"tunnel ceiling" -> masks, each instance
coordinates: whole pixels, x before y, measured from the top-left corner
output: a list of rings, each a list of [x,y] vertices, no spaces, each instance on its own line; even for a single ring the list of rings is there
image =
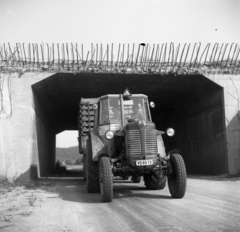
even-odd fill
[[[52,127],[53,131],[57,134],[65,130],[77,130],[77,124],[78,108],[81,97],[86,98],[95,98],[107,94],[117,94],[122,93],[127,86],[133,95],[134,94],[141,93],[147,95],[150,101],[154,101],[156,105],[155,111],[170,111],[174,106],[184,104],[186,105],[198,100],[222,88],[202,75],[166,75],[162,76],[158,75],[120,74],[78,73],[79,74],[67,73],[57,73],[37,83],[32,86],[35,97],[37,98],[40,109],[37,113],[40,118],[44,119],[47,124]]]

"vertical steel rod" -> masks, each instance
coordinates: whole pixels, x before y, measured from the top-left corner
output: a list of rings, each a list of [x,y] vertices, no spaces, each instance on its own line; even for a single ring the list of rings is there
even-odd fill
[[[131,67],[133,67],[133,64],[134,54],[135,42],[133,45],[132,52],[132,56]]]
[[[224,43],[222,43],[219,53],[216,64],[217,65],[221,54]]]
[[[135,62],[135,68],[137,65],[138,59],[140,48],[141,45],[139,43],[138,48],[137,54]]]

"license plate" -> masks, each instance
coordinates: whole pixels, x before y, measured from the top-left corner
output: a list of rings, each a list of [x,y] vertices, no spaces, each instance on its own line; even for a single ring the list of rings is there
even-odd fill
[[[153,165],[153,160],[137,160],[136,162],[136,166],[144,166]]]

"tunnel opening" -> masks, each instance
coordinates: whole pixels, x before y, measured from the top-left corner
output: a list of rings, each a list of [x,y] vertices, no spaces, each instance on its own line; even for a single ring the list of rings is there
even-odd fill
[[[56,150],[55,148],[56,156],[56,164],[55,171],[52,175],[52,177],[62,177],[67,178],[78,177],[82,177],[83,161],[83,154],[79,154],[78,139],[78,131],[76,130],[66,130],[56,135]]]
[[[132,94],[142,93],[148,96],[149,100],[155,102],[156,107],[151,110],[152,118],[158,130],[164,130],[170,127],[174,128],[176,132],[175,136],[171,137],[163,136],[167,152],[174,148],[179,149],[185,161],[188,173],[195,174],[221,174],[227,172],[227,155],[226,146],[225,123],[224,101],[223,88],[200,74],[192,75],[178,75],[130,74],[90,73],[57,73],[32,85],[36,115],[36,123],[37,131],[40,175],[44,177],[49,175],[55,172],[56,158],[55,148],[56,146],[56,135],[65,130],[78,130],[78,117],[79,104],[81,97],[86,98],[95,98],[107,94],[118,94],[123,92],[126,87],[130,90]]]

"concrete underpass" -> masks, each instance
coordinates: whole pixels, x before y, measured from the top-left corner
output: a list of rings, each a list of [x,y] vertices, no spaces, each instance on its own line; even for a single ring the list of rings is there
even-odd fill
[[[169,47],[168,43],[151,47],[147,44],[140,44],[136,47],[123,46],[119,44],[118,49],[108,46],[104,52],[102,44],[91,47],[91,50],[83,54],[83,45],[79,50],[71,44],[71,52],[66,44],[61,47],[52,45],[52,59],[48,43],[47,50],[43,51],[43,45],[34,45],[32,50],[28,44],[27,57],[21,51],[25,47],[17,43],[17,52],[8,57],[0,55],[0,175],[16,179],[29,179],[34,173],[41,177],[46,177],[54,175],[56,162],[56,135],[66,130],[78,130],[78,113],[80,98],[95,98],[107,94],[121,94],[127,86],[132,94],[142,93],[148,96],[149,100],[155,102],[156,107],[151,110],[152,118],[158,130],[165,130],[169,127],[173,127],[176,133],[174,137],[163,136],[167,152],[173,149],[179,149],[185,161],[188,174],[216,175],[221,174],[239,175],[240,171],[240,65],[239,57],[240,49],[236,43],[234,50],[226,44],[222,52],[222,47],[208,44],[200,51],[201,43],[190,48],[190,44],[179,50],[171,43]]]
[[[188,173],[201,174],[219,174],[228,173],[226,139],[225,130],[224,101],[223,88],[202,75],[144,75],[132,74],[128,75],[118,74],[99,74],[83,73],[79,74],[67,73],[56,73],[32,85],[36,115],[36,122],[38,146],[38,153],[40,172],[40,176],[48,176],[54,172],[55,162],[55,139],[57,134],[65,130],[78,130],[78,107],[81,97],[88,98],[95,98],[107,94],[117,94],[122,93],[127,86],[132,94],[137,93],[142,93],[148,96],[150,101],[155,102],[156,106],[151,112],[153,120],[156,124],[158,130],[164,130],[170,127],[174,128],[176,132],[175,136],[170,138],[165,135],[164,138],[167,151],[174,148],[179,149],[186,163]]]

